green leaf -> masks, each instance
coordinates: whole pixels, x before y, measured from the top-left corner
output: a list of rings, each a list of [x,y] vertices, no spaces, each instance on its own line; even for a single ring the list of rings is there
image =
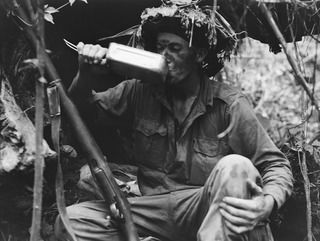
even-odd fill
[[[75,2],[77,0],[69,0],[70,5],[72,6]],[[86,3],[87,4],[88,4],[87,0],[79,0]]]
[[[45,12],[44,15],[44,19],[49,22],[53,24],[54,24],[53,18],[52,14],[48,13]]]
[[[39,60],[35,58],[33,59],[27,59],[23,61],[25,64],[28,64],[34,67],[38,67],[39,65]]]
[[[59,12],[59,10],[53,7],[46,5],[45,6],[44,12],[47,13],[51,14]]]

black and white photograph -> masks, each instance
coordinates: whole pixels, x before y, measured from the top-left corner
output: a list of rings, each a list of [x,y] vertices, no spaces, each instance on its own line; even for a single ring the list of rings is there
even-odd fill
[[[0,0],[0,241],[320,241],[320,0]]]

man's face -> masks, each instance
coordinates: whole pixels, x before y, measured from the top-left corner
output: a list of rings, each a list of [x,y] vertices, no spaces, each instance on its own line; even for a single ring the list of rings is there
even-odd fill
[[[184,79],[197,69],[198,65],[196,61],[195,55],[195,50],[188,47],[188,42],[179,36],[171,33],[159,33],[157,37],[156,48],[156,52],[164,56],[166,60],[168,67],[168,71],[167,84],[176,84],[181,83],[183,79]]]

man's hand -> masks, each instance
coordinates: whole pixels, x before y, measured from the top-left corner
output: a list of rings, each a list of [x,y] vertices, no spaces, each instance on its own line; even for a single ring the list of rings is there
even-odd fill
[[[248,186],[251,191],[252,195],[252,199],[243,199],[231,197],[224,197],[220,205],[220,212],[224,219],[226,226],[233,232],[237,234],[241,234],[254,229],[259,222],[267,219],[271,213],[274,204],[274,200],[272,196],[268,195],[263,195],[262,189],[257,184],[250,180],[248,180]]]
[[[107,53],[108,49],[104,48],[99,45],[85,44],[81,42],[79,42],[77,46],[77,48],[79,56],[78,55],[79,68],[80,72],[87,71],[91,71],[94,73],[98,73],[102,71],[100,70],[106,71],[105,64],[106,66],[107,57]]]

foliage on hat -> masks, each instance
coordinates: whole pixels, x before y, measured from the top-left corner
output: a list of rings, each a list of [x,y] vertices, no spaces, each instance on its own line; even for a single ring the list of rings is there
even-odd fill
[[[192,40],[194,28],[201,28],[205,29],[205,37],[209,48],[213,48],[217,46],[217,41],[225,41],[225,43],[219,51],[223,56],[223,58],[228,57],[235,46],[237,41],[237,38],[235,33],[229,24],[217,11],[213,11],[213,7],[208,5],[204,6],[200,6],[199,1],[171,0],[164,2],[160,7],[148,8],[144,10],[141,16],[141,22],[140,29],[137,34],[138,36],[144,38],[141,35],[141,27],[146,23],[159,21],[164,18],[175,18],[180,19],[181,26],[185,31],[187,37]]]

